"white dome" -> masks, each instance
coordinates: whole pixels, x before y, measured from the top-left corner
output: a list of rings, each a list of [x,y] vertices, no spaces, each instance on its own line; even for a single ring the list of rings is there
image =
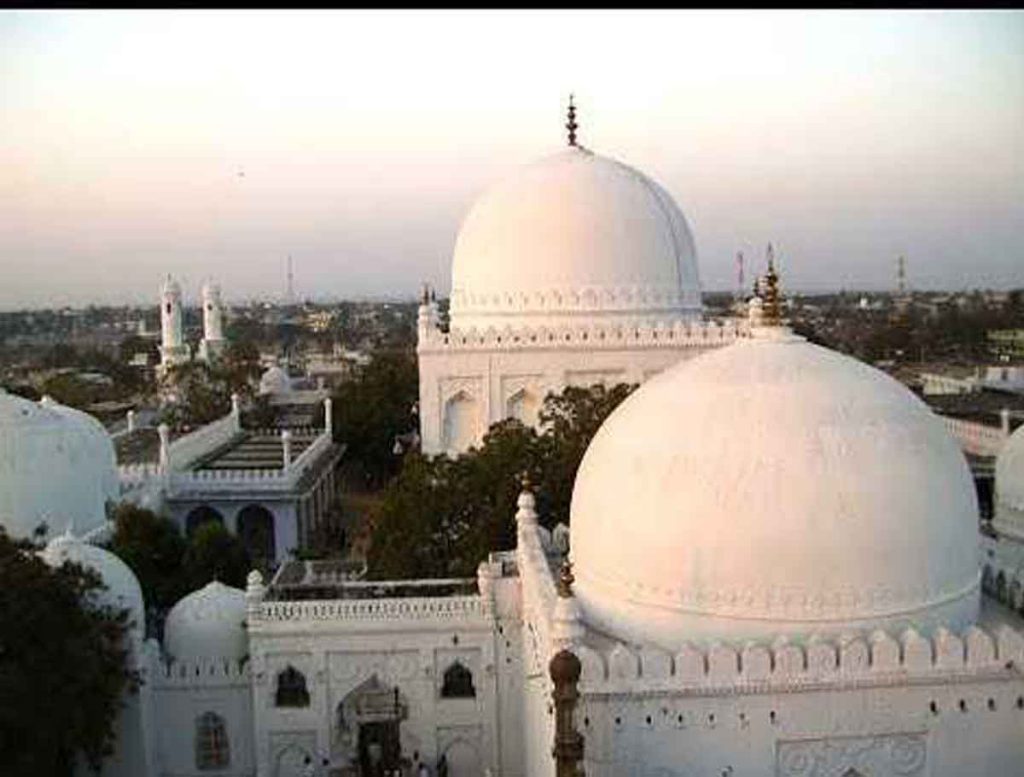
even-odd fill
[[[139,640],[145,632],[145,610],[140,584],[131,569],[114,553],[66,533],[51,540],[39,556],[51,567],[59,567],[67,560],[96,571],[107,588],[97,592],[97,603],[119,609],[129,609],[132,630]]]
[[[50,400],[38,404],[0,391],[0,523],[12,537],[28,538],[37,526],[46,521],[51,536],[70,527],[74,534],[82,535],[103,526],[106,521],[106,501],[117,497],[118,485],[114,444],[100,424],[86,414],[57,404]]]
[[[701,297],[694,243],[685,218],[669,194],[662,187],[633,168],[576,146],[525,167],[484,194],[474,205],[462,224],[455,246],[452,269],[451,326],[460,329],[532,325],[583,324],[612,319],[624,322],[651,322],[700,315]]]
[[[244,591],[213,581],[203,588],[184,597],[171,608],[165,623],[165,651],[176,660],[184,661],[225,658],[239,660],[248,655],[248,642],[244,624],[246,616],[246,600]]]
[[[901,384],[872,367],[776,328],[753,331],[756,336],[683,362],[644,384],[609,417],[589,446],[576,478],[571,509],[571,552],[576,572],[576,591],[590,623],[619,637],[676,648],[686,639],[756,638],[912,625],[927,630],[942,622],[961,629],[975,620],[979,603],[977,504],[969,467],[955,442],[932,412]]]
[[[1024,539],[1024,426],[1020,426],[1006,442],[996,459],[995,476],[995,522],[1000,530]]]
[[[285,370],[278,366],[273,366],[264,372],[260,380],[259,394],[280,394],[292,391],[291,380]]]

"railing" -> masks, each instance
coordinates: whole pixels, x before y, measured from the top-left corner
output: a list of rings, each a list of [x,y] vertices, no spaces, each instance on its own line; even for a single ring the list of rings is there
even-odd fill
[[[947,416],[943,416],[943,420],[947,428],[958,440],[963,450],[973,455],[984,456],[997,456],[1010,435],[1001,427],[994,427],[975,421]]]
[[[232,413],[225,416],[171,442],[168,448],[168,458],[171,471],[183,471],[198,460],[230,442],[240,431],[238,417]]]
[[[491,613],[489,602],[477,595],[467,596],[332,600],[283,601],[262,601],[255,610],[250,610],[250,626],[255,622],[296,622],[350,620],[371,621],[434,620],[480,620],[489,618]]]

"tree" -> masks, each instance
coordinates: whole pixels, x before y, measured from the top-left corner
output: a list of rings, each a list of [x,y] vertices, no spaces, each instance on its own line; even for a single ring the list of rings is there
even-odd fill
[[[245,588],[247,574],[252,568],[252,562],[245,548],[237,537],[231,534],[219,523],[213,521],[201,524],[193,533],[183,559],[183,578],[186,588],[190,591],[199,589],[215,579],[227,585],[240,588]]]
[[[391,578],[469,576],[489,551],[513,548],[515,541],[514,508],[523,473],[528,474],[535,488],[541,522],[549,527],[561,522],[568,523],[572,490],[579,464],[594,434],[614,408],[636,387],[621,383],[609,389],[599,384],[586,389],[572,387],[546,398],[540,417],[541,433],[511,418],[492,425],[481,445],[453,459],[446,456],[427,458],[416,453],[408,454],[401,472],[388,484],[375,517],[368,561],[369,574],[376,579]]]
[[[113,750],[115,723],[123,693],[137,690],[139,678],[128,666],[128,612],[98,605],[95,594],[104,587],[96,572],[68,562],[54,570],[37,557],[29,543],[12,541],[0,526],[0,700],[0,760],[5,775],[70,775],[78,754],[83,755],[91,767],[97,770],[104,756]]]
[[[376,354],[368,364],[357,371],[353,379],[340,384],[333,397],[333,421],[335,440],[347,445],[347,458],[361,463],[369,486],[380,486],[398,471],[399,461],[393,451],[395,436],[409,432],[414,427],[415,419],[411,411],[418,394],[418,372],[414,355],[409,351],[381,351]]]
[[[187,548],[187,542],[174,522],[149,511],[126,502],[118,506],[114,512],[115,532],[108,548],[130,567],[139,581],[147,608],[161,617],[179,599],[189,592],[182,571],[182,564]]]
[[[587,448],[600,427],[615,408],[637,388],[637,384],[619,384],[607,388],[599,383],[586,388],[569,386],[558,394],[549,394],[542,407],[539,417],[544,433],[546,448],[539,480],[538,505],[542,522],[548,527],[563,523],[569,524],[571,498],[577,471]]]

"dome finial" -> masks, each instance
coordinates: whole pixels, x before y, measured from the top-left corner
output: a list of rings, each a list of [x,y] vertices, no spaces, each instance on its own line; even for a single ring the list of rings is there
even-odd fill
[[[771,242],[767,248],[767,271],[763,279],[760,295],[763,301],[763,312],[762,325],[769,326],[778,326],[782,325],[781,308],[781,295],[779,289],[779,278],[774,266],[774,252]]]
[[[568,111],[568,121],[565,126],[568,131],[568,145],[572,147],[577,147],[576,136],[576,130],[579,129],[575,119],[576,109],[574,103],[574,95],[570,92]]]

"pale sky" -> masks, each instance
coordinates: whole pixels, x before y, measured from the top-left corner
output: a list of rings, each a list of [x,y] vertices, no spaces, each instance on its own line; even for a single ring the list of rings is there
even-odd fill
[[[569,91],[576,93],[581,144],[640,169],[672,192],[694,231],[704,289],[732,289],[738,249],[761,265],[765,243],[775,242],[786,284],[797,290],[892,287],[897,255],[906,254],[911,285],[920,289],[1024,287],[1024,14],[1017,12],[822,11],[624,12],[61,11],[0,13],[0,309],[88,303],[154,303],[163,273],[175,273],[192,303],[205,276],[218,278],[228,300],[283,295],[287,254],[294,256],[296,291],[319,299],[413,294],[424,280],[448,294],[452,250],[461,220],[476,197],[501,175],[564,146],[564,110]]]

